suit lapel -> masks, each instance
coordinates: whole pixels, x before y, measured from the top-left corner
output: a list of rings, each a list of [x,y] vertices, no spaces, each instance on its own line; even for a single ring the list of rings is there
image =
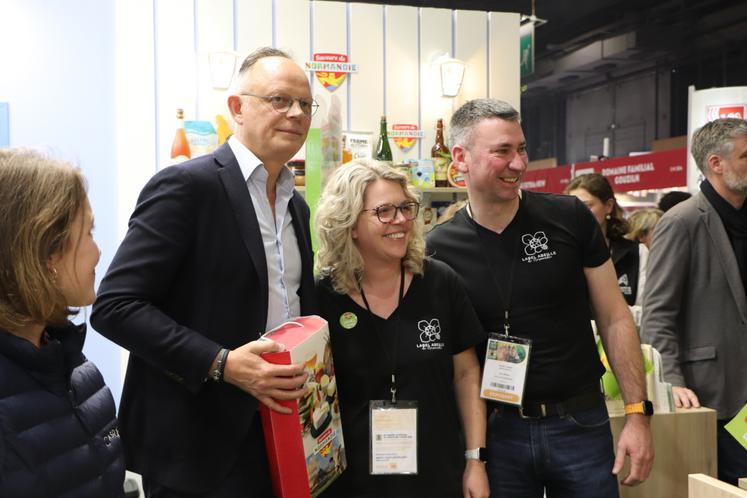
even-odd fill
[[[734,251],[722,222],[718,214],[703,195],[704,194],[698,193],[698,201],[701,212],[701,217],[706,227],[716,254],[721,263],[730,289],[733,295],[740,313],[743,318],[747,319],[747,299],[741,279],[741,275],[739,270]]]
[[[299,291],[301,301],[302,313],[308,314],[309,310],[315,307],[309,306],[310,294],[313,289],[313,270],[312,251],[309,230],[306,220],[301,211],[299,204],[303,201],[298,193],[295,191],[289,205],[289,209],[292,217],[292,222],[299,248],[302,266],[301,283]]]
[[[225,144],[215,152],[216,159],[223,167],[218,170],[218,174],[226,192],[229,203],[232,208],[242,239],[247,249],[260,281],[260,291],[263,302],[262,308],[266,314],[268,298],[268,283],[267,266],[263,242],[256,213],[245,181],[238,163],[229,146]]]

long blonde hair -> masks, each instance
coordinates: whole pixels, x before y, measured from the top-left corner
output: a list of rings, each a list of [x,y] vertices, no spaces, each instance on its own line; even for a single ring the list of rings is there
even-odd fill
[[[386,163],[363,159],[356,159],[338,168],[330,177],[325,187],[316,211],[315,222],[319,243],[316,258],[316,268],[320,275],[330,278],[335,291],[342,294],[348,294],[357,290],[364,272],[364,261],[353,241],[352,232],[364,207],[365,195],[368,186],[379,179],[396,182],[401,186],[408,200],[418,202],[418,196],[403,174],[389,167]],[[422,274],[425,256],[425,244],[423,233],[422,221],[419,217],[414,222],[403,263],[405,269],[415,274]]]
[[[62,325],[73,311],[68,309],[65,299],[47,265],[51,256],[72,247],[79,242],[71,240],[72,224],[85,205],[87,199],[85,182],[79,170],[66,162],[52,159],[32,150],[22,149],[0,149],[0,328],[10,332],[15,332],[33,323]]]

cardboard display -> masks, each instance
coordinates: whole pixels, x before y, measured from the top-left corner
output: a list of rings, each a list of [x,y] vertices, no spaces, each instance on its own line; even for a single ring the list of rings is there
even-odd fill
[[[292,410],[292,414],[284,414],[271,410],[261,403],[260,410],[267,452],[275,495],[280,498],[314,498],[330,485],[346,467],[346,461],[334,369],[327,322],[318,316],[306,316],[293,319],[264,334],[263,338],[268,338],[284,345],[285,351],[261,354],[266,361],[277,364],[303,364],[309,376],[305,384],[306,392],[301,399],[278,402]]]

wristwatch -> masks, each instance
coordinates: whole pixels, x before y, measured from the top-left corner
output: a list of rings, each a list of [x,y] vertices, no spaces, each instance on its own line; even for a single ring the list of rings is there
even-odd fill
[[[470,459],[474,460],[478,460],[482,462],[487,462],[487,450],[483,447],[479,447],[481,448],[469,449],[465,451],[465,459],[470,460]]]
[[[635,403],[624,404],[624,410],[626,415],[633,414],[642,414],[647,416],[651,416],[654,414],[654,410],[653,403],[648,400],[642,400],[642,401]]]
[[[223,347],[218,354],[216,365],[214,369],[209,372],[209,377],[212,381],[216,382],[220,382],[223,380],[225,365],[229,350]]]

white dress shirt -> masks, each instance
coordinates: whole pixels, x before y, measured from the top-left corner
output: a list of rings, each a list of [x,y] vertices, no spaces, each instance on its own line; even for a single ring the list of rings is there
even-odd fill
[[[294,181],[291,173],[285,166],[280,172],[276,185],[275,215],[273,220],[273,214],[269,201],[266,188],[268,173],[259,159],[234,136],[230,136],[228,142],[238,162],[249,191],[260,228],[266,258],[268,282],[268,299],[267,320],[264,330],[269,330],[289,319],[300,315],[300,300],[298,292],[300,286],[302,269],[300,252],[289,209],[289,203],[294,191]]]

